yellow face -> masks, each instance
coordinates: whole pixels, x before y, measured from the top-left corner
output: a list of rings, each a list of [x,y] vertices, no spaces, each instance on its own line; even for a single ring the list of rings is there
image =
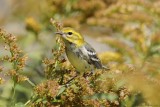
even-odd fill
[[[62,30],[62,34],[61,34],[64,39],[79,46],[80,46],[84,43],[84,39],[81,34],[75,31],[74,29],[67,27],[68,28],[63,28]]]

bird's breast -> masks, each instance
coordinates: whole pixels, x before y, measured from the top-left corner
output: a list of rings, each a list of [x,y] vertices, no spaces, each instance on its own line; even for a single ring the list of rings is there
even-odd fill
[[[74,66],[79,73],[83,74],[85,71],[90,70],[90,66],[91,67],[88,63],[88,62],[84,60],[81,56],[80,54],[79,56],[80,52],[79,54],[74,51],[74,49],[68,48],[66,48],[66,54],[68,58],[68,59],[73,66]]]

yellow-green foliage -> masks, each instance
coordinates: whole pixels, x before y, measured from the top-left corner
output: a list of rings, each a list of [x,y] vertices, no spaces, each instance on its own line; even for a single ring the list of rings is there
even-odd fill
[[[0,52],[0,87],[1,91],[0,106],[9,106],[14,105],[18,107],[20,106],[45,107],[52,107],[56,106],[61,107],[83,107],[87,106],[91,107],[108,106],[106,107],[120,106],[124,107],[145,106],[159,106],[160,95],[158,94],[160,89],[160,21],[160,4],[159,0],[46,0],[41,0],[41,2],[30,0],[24,2],[17,0],[15,2],[16,6],[13,11],[14,18],[22,21],[25,25],[25,35],[18,35],[16,37],[0,29],[0,50],[2,47],[3,52]],[[110,48],[98,54],[104,65],[108,65],[111,69],[109,71],[103,70],[96,70],[93,75],[86,78],[79,76],[70,82],[66,88],[66,84],[72,77],[76,75],[76,71],[72,65],[67,60],[64,56],[65,47],[62,40],[59,36],[53,36],[53,31],[60,31],[64,26],[69,26],[80,30],[82,33],[87,34],[91,37],[95,37],[97,41],[101,42]],[[51,21],[54,27],[49,23],[50,17],[54,18]],[[91,45],[95,47],[101,48],[102,47],[95,46],[93,42]],[[27,64],[25,64],[27,56],[28,57]],[[22,52],[19,47],[24,50]]]

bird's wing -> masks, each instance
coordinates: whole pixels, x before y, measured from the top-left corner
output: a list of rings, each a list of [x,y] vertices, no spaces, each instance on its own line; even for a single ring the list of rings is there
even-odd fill
[[[97,56],[96,52],[87,42],[86,45],[85,45],[78,49],[79,53],[79,56],[85,60],[90,64],[94,65],[96,67],[94,68],[101,69],[102,67],[102,66],[101,62]]]

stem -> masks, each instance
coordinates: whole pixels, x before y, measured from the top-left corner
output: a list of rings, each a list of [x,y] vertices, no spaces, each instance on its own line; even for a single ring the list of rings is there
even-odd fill
[[[28,78],[27,81],[31,86],[35,87],[35,85],[32,81],[31,82]]]
[[[14,84],[12,88],[12,93],[11,97],[12,95],[11,100],[11,106],[15,105],[14,104],[15,91],[16,83],[16,82],[14,80]]]
[[[26,106],[27,105],[32,101],[30,100],[28,100],[24,105]]]
[[[13,99],[15,95],[15,91],[16,83],[14,81],[13,92],[12,99]]]
[[[13,64],[13,69],[17,70],[17,63],[16,62],[18,61],[14,61]],[[12,48],[10,48],[10,52],[12,57],[14,56],[14,54],[11,49]],[[11,46],[10,42],[8,45],[10,46],[8,47],[12,47]]]
[[[70,79],[70,80],[65,83],[65,86],[68,87],[72,80],[73,80],[79,75],[76,74],[75,76]]]
[[[61,79],[59,84],[62,85],[63,83],[64,77],[64,73],[65,72],[61,71]]]
[[[13,83],[12,91],[11,100],[11,106],[14,106],[15,105],[14,101],[15,102],[14,98],[15,96],[15,90],[16,92],[15,88],[17,83],[14,76],[12,77]],[[13,70],[14,68],[17,72],[18,71],[17,68],[17,60],[14,60],[13,63]],[[14,54],[11,49],[12,48],[10,48],[10,52],[12,57],[14,56]],[[12,47],[11,46],[10,42],[8,45],[10,46],[8,47]]]

